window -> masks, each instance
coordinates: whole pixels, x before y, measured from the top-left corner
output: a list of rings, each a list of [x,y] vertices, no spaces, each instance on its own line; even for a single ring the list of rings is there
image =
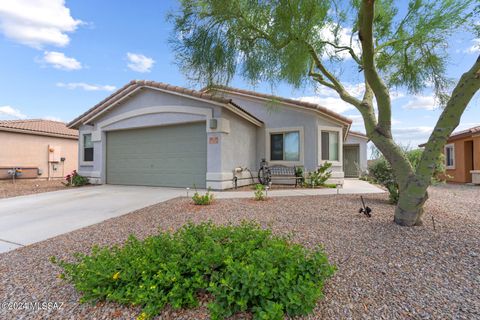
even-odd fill
[[[91,141],[92,135],[90,134],[84,134],[83,137],[83,161],[88,162],[94,161],[93,160],[94,156],[93,155],[93,144],[92,139]]]
[[[300,131],[291,131],[293,132],[275,133],[270,134],[270,161],[300,161]]]
[[[321,159],[331,161],[339,161],[339,133],[335,131],[321,131]]]
[[[445,146],[445,157],[446,167],[450,169],[454,169],[455,165],[455,153],[454,144],[450,144]]]

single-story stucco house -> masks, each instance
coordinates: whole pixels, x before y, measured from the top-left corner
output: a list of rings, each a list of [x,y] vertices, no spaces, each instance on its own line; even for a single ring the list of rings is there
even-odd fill
[[[21,172],[17,178],[52,179],[62,178],[72,171],[77,169],[78,153],[78,130],[67,128],[65,123],[56,121],[37,119],[29,119],[27,120],[0,120],[0,179],[11,179],[15,168]]]
[[[306,172],[315,170],[326,161],[333,163],[331,182],[342,183],[345,176],[354,177],[367,168],[367,137],[363,134],[350,132],[351,120],[320,105],[227,87],[213,87],[199,91],[195,91],[154,81],[132,81],[69,123],[69,128],[79,129],[79,173],[88,177],[92,183],[109,184],[210,188],[217,190],[233,188],[235,176],[239,186],[253,183],[262,158],[266,159],[270,165],[301,166]]]

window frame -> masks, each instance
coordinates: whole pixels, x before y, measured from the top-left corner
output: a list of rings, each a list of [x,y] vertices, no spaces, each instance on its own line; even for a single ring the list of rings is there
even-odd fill
[[[445,164],[445,168],[448,169],[455,169],[456,160],[455,159],[455,144],[453,143],[449,143],[451,144],[447,144],[444,146]],[[450,148],[451,148],[452,160],[452,165],[449,166],[448,164],[447,153],[447,149]]]
[[[343,127],[323,126],[318,126],[318,137],[317,135],[318,143],[318,165],[320,166],[324,164],[326,162],[332,163],[333,166],[343,166]],[[322,132],[337,132],[338,134],[338,160],[322,160]]]
[[[304,166],[304,127],[288,127],[286,128],[270,128],[266,129],[265,142],[265,158],[269,164],[277,164],[289,166]],[[292,132],[299,132],[299,160],[271,160],[271,134],[285,134]]]
[[[81,139],[80,140],[80,165],[83,166],[92,166],[95,160],[94,150],[93,141],[93,133],[91,132],[85,132],[80,135]],[[85,136],[86,136],[89,135],[91,136],[92,150],[92,160],[90,161],[86,161],[85,158]]]

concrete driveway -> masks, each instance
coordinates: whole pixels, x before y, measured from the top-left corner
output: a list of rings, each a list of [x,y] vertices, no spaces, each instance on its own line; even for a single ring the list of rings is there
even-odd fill
[[[186,195],[186,191],[182,189],[150,187],[102,185],[100,186],[79,188],[10,198],[0,200],[0,253],[8,251],[103,221],[110,218],[120,216],[135,210],[177,197]]]

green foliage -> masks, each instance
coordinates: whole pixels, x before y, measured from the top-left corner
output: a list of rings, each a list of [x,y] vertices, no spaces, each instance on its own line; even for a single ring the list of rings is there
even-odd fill
[[[286,316],[304,315],[312,311],[317,301],[321,298],[324,281],[333,275],[335,267],[330,265],[322,248],[308,249],[300,245],[292,243],[286,238],[272,235],[271,231],[262,229],[257,224],[244,222],[239,226],[217,226],[207,222],[199,225],[188,224],[174,233],[163,233],[140,240],[131,235],[123,247],[94,247],[90,255],[76,254],[74,262],[51,260],[63,268],[62,278],[73,284],[82,295],[81,302],[111,301],[127,305],[137,305],[143,308],[141,319],[156,316],[167,304],[175,309],[198,306],[198,294],[207,293],[211,296],[209,307],[212,319],[222,319],[238,312],[252,312],[255,319],[282,319]]]
[[[374,182],[379,184],[385,187],[389,193],[389,198],[390,202],[395,204],[398,202],[399,194],[398,185],[397,185],[393,171],[387,160],[383,157],[380,157],[370,164],[369,169],[369,174],[372,178]]]
[[[311,0],[265,1],[183,0],[178,14],[169,16],[176,28],[171,40],[182,70],[193,79],[207,84],[216,83],[227,84],[237,73],[253,83],[265,81],[275,84],[284,81],[298,87],[311,80],[310,69],[313,49],[318,57],[327,58],[329,70],[339,70],[350,66],[350,61],[354,61],[362,72],[361,51],[358,30],[360,0],[329,1]],[[449,82],[445,76],[447,59],[446,44],[452,35],[460,30],[478,32],[475,22],[480,11],[475,5],[479,0],[410,0],[406,1],[376,0],[373,23],[374,51],[376,67],[390,87],[402,86],[415,93],[423,89],[429,84],[433,84],[437,97],[444,101]]]
[[[392,169],[387,160],[382,156],[371,163],[368,168],[369,174],[369,178],[370,180],[383,186],[389,191],[389,199],[391,203],[396,204],[399,198],[399,188]],[[443,155],[434,163],[435,169],[432,179],[432,183],[440,182],[443,179],[445,170],[444,159]],[[419,149],[405,151],[407,158],[415,170],[420,162],[422,156],[423,150]]]
[[[88,184],[89,182],[88,178],[80,175],[76,170],[73,170],[73,172],[65,177],[65,181],[67,182],[63,183],[67,186],[73,186],[77,187],[78,186],[82,186]]]
[[[213,201],[214,196],[211,192],[210,187],[206,193],[207,194],[201,195],[197,192],[199,191],[195,191],[194,195],[193,195],[192,199],[195,205],[210,205]]]
[[[254,195],[254,199],[258,201],[262,201],[266,199],[265,188],[266,187],[262,184],[256,184],[255,187]]]
[[[314,188],[318,186],[325,186],[325,182],[331,177],[331,170],[329,170],[333,164],[329,162],[324,162],[316,171],[310,172],[307,174],[306,185],[307,186]]]
[[[297,179],[298,177],[297,183],[301,185],[303,185],[305,183],[304,168],[302,167],[295,167],[295,175]]]

